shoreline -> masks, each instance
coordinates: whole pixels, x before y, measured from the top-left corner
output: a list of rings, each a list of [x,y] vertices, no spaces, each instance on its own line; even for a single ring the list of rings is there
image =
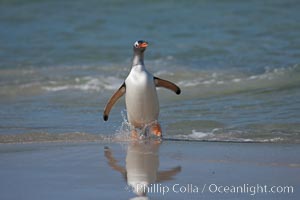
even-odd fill
[[[47,143],[99,143],[112,142],[110,143],[119,142],[128,142],[132,141],[130,137],[113,134],[114,135],[102,135],[87,133],[83,133],[79,132],[77,133],[65,133],[61,134],[39,133],[12,134],[6,135],[0,135],[0,145],[7,144],[24,144]],[[267,139],[261,140],[245,139],[241,140],[237,139],[228,139],[224,140],[212,139],[190,138],[184,137],[180,137],[167,135],[161,139],[162,141],[179,142],[205,143],[227,143],[248,144],[246,143],[255,144],[300,144],[297,142],[291,142],[283,140],[277,140]],[[151,138],[147,138],[140,141],[147,140],[152,140]]]

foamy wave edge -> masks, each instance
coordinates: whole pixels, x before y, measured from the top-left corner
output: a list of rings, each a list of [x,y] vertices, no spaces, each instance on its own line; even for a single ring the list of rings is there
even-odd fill
[[[108,136],[92,134],[77,132],[79,133],[66,133],[60,134],[38,133],[30,133],[11,135],[0,135],[0,144],[14,144],[35,143],[47,143],[64,142],[68,143],[77,142],[97,142],[104,141],[108,142],[113,140],[113,138]]]
[[[43,143],[78,143],[97,142],[101,143],[128,142],[132,141],[132,139],[126,135],[113,134],[109,136],[105,135],[84,133],[68,133],[60,134],[38,133],[25,133],[27,134],[7,135],[0,135],[0,145],[9,144],[20,144]],[[292,143],[280,137],[276,137],[267,139],[263,139],[235,138],[220,138],[216,136],[210,132],[199,132],[193,131],[193,133],[188,135],[167,135],[163,136],[162,141],[171,141],[194,142],[214,142],[237,143]],[[293,141],[292,144],[299,144],[300,141]],[[150,140],[153,138],[146,138]]]
[[[61,84],[54,81],[50,82],[47,86],[42,86],[42,89],[47,91],[54,92],[62,91],[67,90],[74,90],[91,91],[112,90],[114,90],[121,86],[122,80],[120,79],[112,76],[104,77],[94,77],[86,76],[88,77],[76,78],[75,77],[74,83],[70,84]]]
[[[231,134],[218,134],[219,129],[217,128],[215,129],[214,129],[210,132],[203,132],[194,130],[193,129],[191,134],[180,134],[164,137],[165,140],[176,141],[180,141],[201,142],[219,142],[238,143],[290,143],[292,142],[288,140],[281,137],[265,138],[250,138],[234,137],[233,138]],[[300,141],[292,141],[296,144],[300,143]]]
[[[287,81],[287,75],[290,79],[290,75],[294,73],[298,73],[300,67],[297,63],[296,65],[289,67],[274,68],[266,67],[263,73],[257,74],[253,74],[249,75],[241,73],[233,73],[235,72],[230,73],[225,71],[219,71],[208,73],[203,72],[199,72],[199,76],[186,80],[181,80],[177,83],[183,87],[192,87],[201,86],[218,85],[220,86],[225,85],[229,85],[245,83],[250,84],[256,84],[257,82],[266,84],[274,82],[281,80]]]

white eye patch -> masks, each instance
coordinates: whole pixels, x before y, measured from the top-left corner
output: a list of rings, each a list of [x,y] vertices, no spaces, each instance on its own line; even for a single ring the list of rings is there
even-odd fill
[[[134,44],[134,45],[137,49],[139,46],[139,42],[137,40]]]

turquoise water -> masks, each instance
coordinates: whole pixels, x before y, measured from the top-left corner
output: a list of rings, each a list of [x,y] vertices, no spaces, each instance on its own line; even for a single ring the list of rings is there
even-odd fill
[[[102,111],[107,100],[120,85],[129,73],[131,62],[133,42],[140,39],[150,41],[145,57],[146,68],[157,76],[173,81],[181,87],[182,95],[178,96],[164,89],[159,90],[161,110],[160,119],[165,137],[172,139],[253,142],[277,142],[300,143],[300,13],[300,3],[296,1],[261,1],[257,0],[249,2],[231,0],[227,1],[92,1],[71,1],[65,2],[44,0],[40,1],[10,1],[0,2],[0,142],[7,142],[10,135],[10,142],[34,141],[41,137],[48,141],[58,137],[62,138],[99,136],[100,138],[113,136],[119,133],[124,121],[125,104],[123,99],[113,108],[109,122],[102,122]]]

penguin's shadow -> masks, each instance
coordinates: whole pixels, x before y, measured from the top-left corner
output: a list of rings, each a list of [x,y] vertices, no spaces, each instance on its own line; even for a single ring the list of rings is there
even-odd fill
[[[175,175],[181,172],[181,166],[177,166],[165,171],[159,171],[159,148],[162,142],[158,140],[137,140],[135,141],[131,141],[128,145],[126,155],[126,165],[124,166],[119,165],[117,160],[114,158],[112,150],[108,147],[104,147],[104,155],[106,158],[109,166],[114,170],[118,172],[122,175],[124,179],[127,184],[126,188],[132,191],[139,197],[146,197],[148,189],[148,187],[151,187],[151,184],[164,182],[169,181],[173,179]]]

